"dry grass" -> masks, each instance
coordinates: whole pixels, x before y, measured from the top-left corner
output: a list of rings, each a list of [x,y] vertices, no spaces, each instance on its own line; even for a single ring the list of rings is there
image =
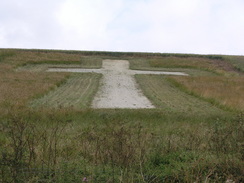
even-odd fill
[[[42,67],[39,65],[45,65],[52,67],[57,64],[59,65],[63,65],[76,67],[91,68],[100,68],[102,65],[102,59],[101,57],[91,56],[85,56],[78,53],[53,52],[48,52],[28,51],[15,51],[12,55],[4,59],[6,64],[7,63],[8,63],[12,65],[12,66],[16,68],[23,67],[31,68]]]
[[[8,57],[5,57],[0,64],[0,107],[3,111],[9,105],[20,105],[18,104],[24,105],[30,99],[34,97],[42,94],[46,92],[56,85],[64,80],[69,74],[53,73],[46,73],[24,72],[18,72],[14,71],[14,66],[21,64],[31,61],[36,62],[44,60],[56,59],[57,60],[61,59],[65,59],[73,60],[74,57],[69,58],[70,54],[66,56],[60,53],[42,53],[27,51],[14,51],[12,50]],[[4,51],[5,53],[11,51]]]
[[[183,58],[181,57],[172,57],[174,56],[171,57],[157,58],[149,60],[149,62],[150,66],[155,67],[175,68],[193,68],[209,70],[218,72],[229,71],[235,71],[234,67],[229,63],[223,60],[213,59],[204,58],[192,57]]]
[[[33,98],[46,92],[61,82],[64,81],[68,74],[54,73],[45,73],[23,72],[15,72],[13,69],[13,65],[5,63],[0,63],[0,111],[5,111],[9,106],[16,105],[25,105],[27,101]]]
[[[3,56],[0,65],[0,109],[5,110],[7,106],[16,105],[24,105],[30,100],[47,92],[61,82],[63,82],[69,74],[63,73],[56,73],[34,72],[28,72],[31,70],[25,69],[19,69],[20,72],[16,72],[15,69],[16,67],[30,63],[36,65],[35,67],[40,67],[37,65],[41,64],[44,66],[43,72],[46,64],[50,62],[52,65],[56,63],[59,64],[61,63],[64,64],[80,63],[80,66],[91,68],[95,67],[96,68],[101,66],[101,58],[98,58],[82,56],[78,53],[74,53],[50,52],[44,52],[34,51],[26,50],[28,51],[10,50],[1,50],[0,54]]]
[[[173,78],[178,82],[185,86],[188,90],[192,91],[203,97],[215,100],[221,104],[224,105],[228,106],[232,108],[240,110],[244,110],[244,78],[243,76],[235,77],[231,77],[215,76],[213,77],[171,77]]]
[[[241,67],[240,62],[238,62],[239,66],[236,66],[225,57],[221,59],[212,59],[205,57],[193,57],[195,56],[187,57],[168,56],[164,57],[160,57],[140,58],[129,58],[130,62],[130,67],[131,69],[142,70],[153,70],[176,71],[180,71],[185,72],[193,76],[212,75],[241,75],[239,67]]]

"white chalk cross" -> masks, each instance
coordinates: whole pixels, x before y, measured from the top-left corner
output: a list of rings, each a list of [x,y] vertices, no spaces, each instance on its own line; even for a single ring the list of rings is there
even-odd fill
[[[71,68],[49,68],[47,72],[66,72],[87,73],[94,72],[103,74],[102,83],[92,103],[92,108],[155,108],[153,104],[144,96],[137,83],[134,77],[135,74],[143,74],[178,75],[188,75],[181,72],[171,72],[153,71],[129,70],[129,61],[125,60],[103,60],[103,64],[101,69],[93,69]]]

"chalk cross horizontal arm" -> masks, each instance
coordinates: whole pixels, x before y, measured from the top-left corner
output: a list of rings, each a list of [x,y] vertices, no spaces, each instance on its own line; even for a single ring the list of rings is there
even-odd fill
[[[103,65],[101,69],[91,69],[69,68],[49,68],[47,72],[63,72],[86,73],[91,73],[89,72],[99,73],[103,74],[102,84],[94,99],[92,103],[92,108],[154,108],[154,106],[143,94],[135,80],[133,75],[138,74],[149,74],[172,75],[181,75],[186,76],[187,74],[180,72],[173,72],[153,71],[129,70],[129,62],[125,60],[104,60]]]

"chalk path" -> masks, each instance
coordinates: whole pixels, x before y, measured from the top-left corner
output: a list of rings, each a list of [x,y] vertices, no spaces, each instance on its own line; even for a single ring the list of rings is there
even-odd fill
[[[104,60],[103,63],[102,69],[90,69],[68,68],[49,68],[47,72],[76,72],[81,73],[94,72],[103,74],[102,83],[99,90],[96,95],[92,103],[92,108],[155,108],[153,105],[143,94],[135,80],[134,75],[137,74],[153,74],[176,75],[188,75],[181,72],[169,72],[151,71],[147,71],[129,70],[129,62],[125,60]]]

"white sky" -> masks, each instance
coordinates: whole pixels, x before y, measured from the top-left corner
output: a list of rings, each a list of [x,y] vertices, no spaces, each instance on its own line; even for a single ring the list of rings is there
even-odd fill
[[[30,48],[53,49],[80,50],[117,51],[184,53],[213,54],[221,54],[244,55],[244,0],[40,0],[0,0],[0,48]]]

